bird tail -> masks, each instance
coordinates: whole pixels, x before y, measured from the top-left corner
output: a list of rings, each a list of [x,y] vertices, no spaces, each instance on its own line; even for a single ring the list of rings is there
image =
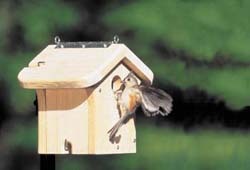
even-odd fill
[[[107,132],[111,134],[109,134],[109,138],[110,140],[114,139],[115,136],[121,126],[123,125],[130,115],[131,114],[127,114],[123,116],[122,116],[118,122]]]

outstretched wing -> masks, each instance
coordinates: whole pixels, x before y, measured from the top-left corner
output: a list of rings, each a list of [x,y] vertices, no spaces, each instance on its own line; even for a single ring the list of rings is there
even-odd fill
[[[140,86],[141,95],[141,99],[142,103],[141,104],[143,110],[146,116],[154,116],[158,114],[162,114],[160,115],[165,116],[167,115],[171,112],[172,108],[172,102],[173,100],[171,96],[165,92],[163,90],[151,87],[144,86]]]

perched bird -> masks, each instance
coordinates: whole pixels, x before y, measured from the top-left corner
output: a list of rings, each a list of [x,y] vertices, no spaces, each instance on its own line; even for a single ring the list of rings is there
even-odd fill
[[[172,102],[173,100],[171,96],[162,90],[149,86],[139,85],[139,84],[135,76],[131,71],[124,79],[122,82],[123,85],[122,88],[115,92],[115,95],[119,109],[123,116],[121,116],[120,120],[108,131],[110,140],[112,140],[115,136],[121,126],[131,117],[132,117],[135,112],[136,108],[141,105],[143,111],[146,116],[155,116],[159,114],[163,116],[167,115],[171,112],[172,108]]]

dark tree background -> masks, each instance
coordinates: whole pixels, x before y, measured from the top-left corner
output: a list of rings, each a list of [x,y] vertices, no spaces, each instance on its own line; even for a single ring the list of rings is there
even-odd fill
[[[57,156],[57,169],[67,170],[74,169],[188,169],[250,169],[250,164],[248,160],[250,136],[249,132],[250,122],[249,94],[250,82],[250,28],[249,17],[250,1],[246,0],[164,0],[111,1],[89,0],[80,1],[76,0],[45,0],[41,1],[31,0],[1,0],[0,5],[0,136],[0,148],[1,154],[0,169],[20,169],[31,170],[39,168],[39,157],[37,153],[37,119],[33,102],[35,98],[34,92],[20,88],[17,79],[18,72],[37,54],[49,44],[54,43],[54,36],[59,35],[63,41],[89,41],[112,40],[114,35],[119,35],[121,42],[125,44],[151,68],[155,75],[154,85],[163,89],[172,95],[174,99],[174,108],[172,113],[167,117],[145,118],[138,108],[137,129],[137,154],[129,155],[85,156]]]

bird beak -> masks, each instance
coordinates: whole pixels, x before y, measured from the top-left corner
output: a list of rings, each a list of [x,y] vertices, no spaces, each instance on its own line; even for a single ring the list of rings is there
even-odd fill
[[[125,83],[124,79],[123,81],[120,82],[124,85]]]

